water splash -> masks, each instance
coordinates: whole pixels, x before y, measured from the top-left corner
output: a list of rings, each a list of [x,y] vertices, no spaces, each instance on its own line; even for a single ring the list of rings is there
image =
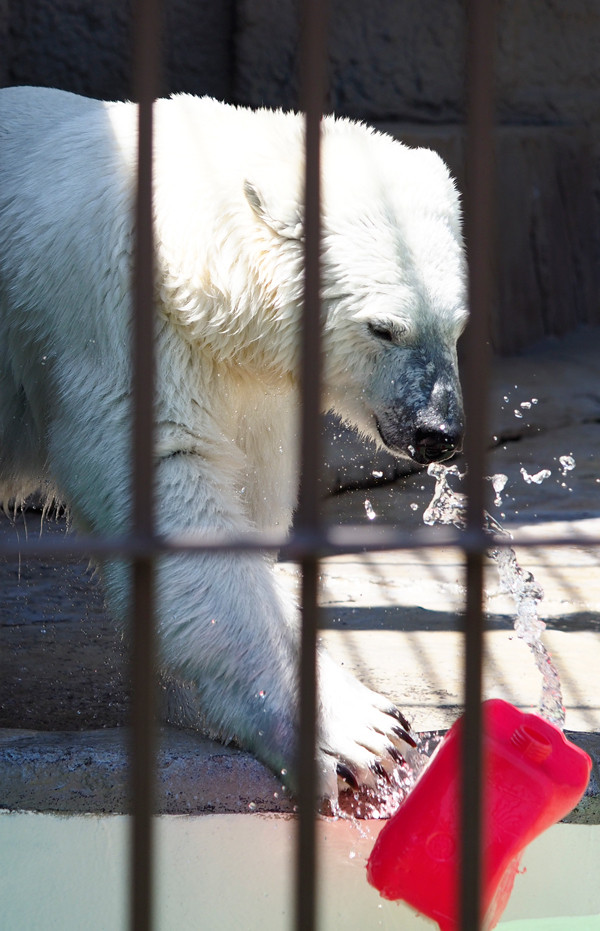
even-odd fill
[[[446,467],[438,463],[433,463],[428,468],[428,474],[435,478],[436,482],[433,496],[423,515],[424,524],[431,525],[438,524],[455,526],[459,529],[465,529],[466,515],[467,498],[465,494],[455,492],[449,485],[448,476],[454,475],[462,479],[465,473],[461,473],[456,465]]]
[[[514,624],[516,635],[527,644],[532,652],[536,665],[542,676],[542,691],[538,711],[541,717],[562,728],[565,722],[565,713],[559,676],[541,639],[541,635],[546,625],[539,615],[538,607],[544,596],[543,591],[530,572],[523,570],[518,562],[513,548],[508,545],[492,546],[488,552],[496,565],[499,575],[501,588],[514,599],[516,610]],[[450,525],[464,530],[466,522],[466,495],[454,491],[449,484],[449,476],[464,477],[455,466],[446,467],[442,464],[436,463],[429,466],[428,474],[435,478],[436,484],[432,499],[423,516],[424,522],[429,525],[437,524]],[[486,511],[484,527],[485,531],[495,538],[511,539],[511,535]]]
[[[546,648],[541,640],[541,635],[547,625],[539,616],[538,607],[544,596],[543,590],[530,572],[522,569],[517,560],[514,550],[510,547],[502,546],[491,550],[490,555],[496,563],[501,583],[502,589],[513,597],[517,610],[514,622],[514,627],[518,637],[526,643],[532,652],[536,665],[542,676],[542,691],[539,704],[538,712],[543,718],[563,729],[565,722],[565,712],[559,675]],[[504,531],[505,536],[511,536]]]
[[[362,820],[383,820],[391,817],[412,789],[421,773],[430,760],[432,754],[444,735],[436,732],[423,732],[412,735],[416,742],[416,748],[409,748],[405,754],[405,763],[389,769],[385,777],[376,774],[373,787],[362,787],[357,790],[348,788],[341,791],[338,797],[328,799],[323,813],[335,819],[348,819],[357,825]]]
[[[502,590],[513,596],[516,609],[514,623],[515,633],[530,647],[543,682],[538,714],[560,728],[564,728],[565,714],[559,676],[541,639],[541,635],[546,625],[539,615],[538,607],[544,596],[543,591],[531,573],[522,569],[511,546],[491,544],[488,554],[497,567]],[[357,790],[345,789],[337,799],[329,799],[326,813],[334,819],[348,819],[360,827],[360,819],[385,819],[391,817],[412,789],[442,737],[440,732],[414,734],[417,746],[406,754],[406,765],[394,767],[384,778],[378,777],[374,788]],[[451,488],[449,479],[462,480],[466,474],[460,472],[457,466],[434,463],[429,466],[428,472],[435,480],[435,488],[430,502],[423,514],[423,522],[428,525],[440,524],[465,529],[466,521],[467,496]],[[484,528],[493,540],[512,538],[496,519],[486,511]],[[489,477],[495,496],[494,505],[500,506],[502,493],[507,482],[507,476],[500,473]],[[376,516],[368,498],[365,502],[365,510],[370,520]],[[539,484],[547,475],[538,473],[529,479]]]

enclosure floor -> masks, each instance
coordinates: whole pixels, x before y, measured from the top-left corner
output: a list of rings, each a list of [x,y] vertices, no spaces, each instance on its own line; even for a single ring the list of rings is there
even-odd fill
[[[600,396],[597,371],[600,343],[597,329],[549,342],[523,357],[495,361],[491,410],[490,473],[505,472],[509,481],[494,514],[519,539],[528,536],[540,542],[534,549],[515,546],[522,566],[533,573],[546,594],[539,611],[547,626],[543,637],[561,676],[568,730],[600,735],[600,549],[589,542],[600,535]],[[86,564],[45,561],[0,564],[0,799],[10,807],[61,807],[65,810],[119,810],[123,805],[125,750],[123,739],[129,704],[125,647],[106,616],[99,581],[90,577]],[[393,697],[418,732],[447,728],[460,713],[463,648],[460,619],[464,593],[462,554],[454,548],[333,557],[322,562],[323,640],[336,658],[372,687]],[[239,811],[257,799],[259,807],[285,807],[276,780],[248,755],[168,729],[163,734],[164,810]],[[523,709],[536,709],[542,684],[529,650],[512,630],[513,605],[500,589],[493,564],[487,567],[485,695],[505,698]],[[365,499],[376,515],[370,526],[393,523],[412,533],[423,530],[422,514],[433,493],[433,480],[420,472],[383,485],[365,460],[366,487],[328,496],[324,507],[332,523],[367,523]],[[0,535],[24,537],[23,518],[14,524],[2,516]],[[553,474],[540,484],[525,481],[521,469],[531,476],[546,468]],[[294,568],[282,562],[277,569],[290,587],[295,585]],[[27,513],[27,534],[40,532],[40,514]],[[567,534],[574,542],[567,549],[552,547],[547,541]],[[43,534],[64,533],[64,523],[45,521]],[[576,467],[563,475],[561,456],[573,456]],[[205,776],[198,789],[198,766]]]

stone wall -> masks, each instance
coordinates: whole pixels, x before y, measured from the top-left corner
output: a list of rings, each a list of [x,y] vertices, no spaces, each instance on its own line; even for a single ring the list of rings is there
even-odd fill
[[[464,117],[464,0],[352,0],[332,0],[330,35],[330,66],[331,100],[334,110],[373,121],[385,119],[424,123],[454,123]],[[595,0],[527,0],[497,0],[497,38],[496,77],[498,117],[502,123],[590,123],[600,116],[600,72],[597,66],[600,53],[600,10]],[[297,0],[238,0],[235,78],[234,92],[239,101],[253,105],[288,106],[296,104]]]
[[[497,98],[498,282],[491,337],[497,352],[520,351],[544,335],[561,334],[583,323],[600,323],[598,146],[600,103],[600,7],[595,0],[528,0],[498,0],[496,75]],[[336,112],[372,122],[412,144],[430,145],[446,157],[460,181],[463,177],[464,67],[464,0],[333,0],[330,36],[330,107]],[[210,94],[245,105],[297,106],[297,0],[169,0],[165,5],[163,90]],[[128,4],[105,0],[0,0],[0,79],[7,83],[40,83],[107,98],[127,97],[130,92],[130,17]]]
[[[131,1],[113,0],[0,0],[0,31],[4,26],[4,43],[0,34],[0,51],[5,48],[7,54],[0,59],[0,76],[7,84],[36,84],[56,87],[104,99],[124,99],[131,96]],[[225,99],[231,96],[232,45],[234,0],[169,0],[164,3],[163,83],[164,93],[186,90],[195,93],[205,93]],[[6,15],[1,14],[5,4]]]

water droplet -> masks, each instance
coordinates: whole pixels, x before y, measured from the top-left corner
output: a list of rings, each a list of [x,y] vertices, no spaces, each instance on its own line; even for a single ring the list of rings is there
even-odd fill
[[[502,473],[498,473],[489,477],[494,491],[495,492],[494,505],[498,508],[502,503],[501,494],[505,487],[508,480],[508,476]]]
[[[506,485],[508,478],[506,474],[498,473],[491,476],[492,486],[497,494],[503,491]]]
[[[376,518],[376,514],[371,503],[369,499],[365,499],[364,505],[367,518],[372,521]]]
[[[255,802],[250,802],[248,805],[248,809],[251,811],[255,811],[257,810],[257,806]]]
[[[521,419],[523,418],[523,414],[521,410],[515,409],[513,412],[515,417],[519,419]]]
[[[559,457],[559,462],[562,468],[562,474],[565,475],[570,471],[574,469],[576,465],[575,458],[571,455],[565,455]]]
[[[534,474],[529,474],[524,467],[521,467],[520,471],[523,478],[526,483],[531,484],[531,483],[540,484],[546,479],[552,475],[551,471],[547,469],[543,469]]]
[[[378,470],[373,470],[372,473],[373,477],[378,478],[384,477],[383,476],[383,472]]]

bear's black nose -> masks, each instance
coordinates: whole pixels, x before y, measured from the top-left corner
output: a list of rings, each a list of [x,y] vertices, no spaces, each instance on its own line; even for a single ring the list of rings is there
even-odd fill
[[[415,436],[414,453],[413,457],[419,464],[427,464],[446,460],[459,450],[462,437],[460,433],[433,429],[418,429]]]

